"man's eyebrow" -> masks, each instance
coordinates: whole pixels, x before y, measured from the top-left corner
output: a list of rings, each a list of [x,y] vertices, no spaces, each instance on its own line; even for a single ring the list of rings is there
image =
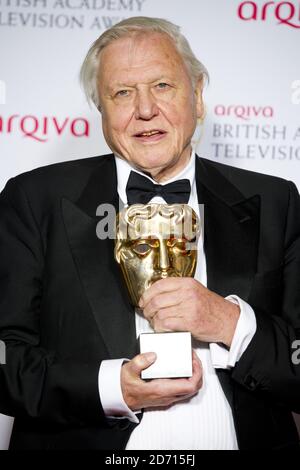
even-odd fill
[[[122,82],[111,82],[113,83],[109,86],[114,87],[131,87],[136,85],[133,84],[129,85],[128,83]]]
[[[109,86],[110,89],[119,88],[124,88],[128,87],[133,88],[138,84],[137,82],[133,83],[120,82],[114,81],[116,82],[112,82]],[[162,75],[148,82],[151,84],[158,82],[162,80],[170,80],[170,78],[167,78],[166,75]]]
[[[117,90],[123,89],[126,88],[133,88],[133,86],[131,85],[119,82],[112,82],[114,83],[109,83],[106,88],[107,93],[111,94]]]

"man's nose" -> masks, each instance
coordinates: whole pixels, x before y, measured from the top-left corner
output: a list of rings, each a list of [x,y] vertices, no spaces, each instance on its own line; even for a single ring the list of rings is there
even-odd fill
[[[135,119],[150,120],[158,114],[158,107],[155,99],[150,90],[139,90],[136,97],[135,110]]]

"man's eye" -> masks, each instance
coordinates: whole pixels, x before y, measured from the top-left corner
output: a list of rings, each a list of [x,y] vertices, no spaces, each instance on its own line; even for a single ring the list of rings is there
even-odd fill
[[[151,246],[145,243],[140,243],[142,244],[138,244],[133,247],[133,250],[136,254],[141,255],[145,255],[149,253],[151,249]]]
[[[162,82],[158,84],[157,87],[157,88],[161,89],[165,89],[169,87],[169,85],[167,83],[163,82]]]
[[[129,96],[129,90],[121,90],[117,92],[115,96],[118,97],[125,97]]]

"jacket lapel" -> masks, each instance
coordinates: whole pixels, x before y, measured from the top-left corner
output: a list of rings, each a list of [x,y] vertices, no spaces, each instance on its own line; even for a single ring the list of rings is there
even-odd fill
[[[236,294],[247,302],[250,292],[252,283],[257,267],[260,207],[260,199],[257,194],[246,198],[232,183],[207,161],[197,158],[196,163],[196,178],[199,203],[204,204],[204,247],[207,265],[207,274],[208,288],[224,297],[230,294]]]
[[[62,199],[62,209],[65,226],[73,258],[86,295],[98,327],[111,358],[133,357],[136,353],[137,345],[136,336],[134,310],[129,301],[119,268],[114,259],[114,240],[106,238],[102,240],[97,237],[96,231],[100,218],[95,215],[99,204],[110,204],[113,210],[118,210],[119,203],[117,193],[116,169],[114,159],[112,155],[108,157],[101,157],[99,165],[90,178],[78,201],[75,203],[66,199]]]

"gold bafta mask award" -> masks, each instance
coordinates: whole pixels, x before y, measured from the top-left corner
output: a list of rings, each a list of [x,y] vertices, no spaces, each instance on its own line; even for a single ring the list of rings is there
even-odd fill
[[[198,217],[191,207],[185,204],[146,204],[148,205],[135,204],[125,208],[118,214],[116,222],[116,233],[115,258],[121,268],[133,306],[137,308],[140,299],[144,292],[156,281],[169,277],[193,277],[195,272],[197,259],[197,243],[200,232],[200,225]],[[139,336],[141,352],[155,352],[157,356],[156,362],[142,373],[142,379],[192,376],[192,363],[191,334],[187,332],[175,332],[173,333],[146,333]]]

